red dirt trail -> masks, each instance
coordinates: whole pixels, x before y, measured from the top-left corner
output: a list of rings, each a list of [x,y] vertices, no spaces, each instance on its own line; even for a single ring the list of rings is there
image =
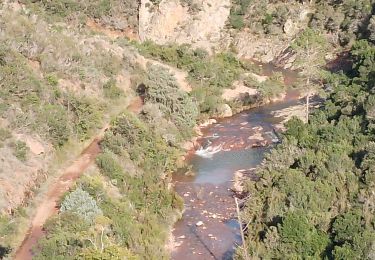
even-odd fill
[[[54,182],[52,183],[47,192],[45,197],[36,210],[36,212],[30,224],[30,227],[21,245],[16,252],[14,259],[17,260],[29,260],[33,258],[33,254],[32,250],[37,244],[38,240],[44,236],[43,226],[47,219],[58,212],[58,203],[60,199],[64,194],[67,191],[72,187],[74,183],[85,171],[95,159],[101,150],[99,144],[103,137],[106,130],[107,130],[109,126],[108,124],[103,127],[98,135],[93,140],[88,147],[85,148],[77,159],[68,167],[62,171],[62,175]],[[140,112],[144,103],[141,98],[137,97],[136,96],[128,107],[128,110],[136,114]]]
[[[32,259],[33,256],[32,249],[37,243],[40,238],[44,235],[43,226],[47,219],[51,216],[57,213],[58,209],[57,204],[62,195],[72,187],[76,179],[78,179],[89,166],[100,152],[100,148],[99,143],[106,127],[99,136],[94,139],[88,147],[84,149],[80,156],[67,168],[64,170],[62,175],[50,186],[44,199],[38,207],[31,223],[30,229],[26,235],[24,240],[15,255],[15,260],[25,260]]]

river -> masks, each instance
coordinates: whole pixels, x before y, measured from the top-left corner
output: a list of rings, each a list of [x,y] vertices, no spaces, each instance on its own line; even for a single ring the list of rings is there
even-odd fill
[[[237,246],[241,244],[240,230],[237,218],[234,196],[232,191],[234,172],[239,170],[255,168],[262,162],[265,153],[271,148],[273,144],[278,142],[277,133],[279,125],[285,118],[278,113],[283,110],[303,106],[304,102],[291,92],[284,100],[261,107],[242,112],[229,118],[220,119],[215,123],[201,129],[203,135],[198,141],[200,147],[196,151],[192,151],[187,158],[187,163],[191,166],[191,171],[181,171],[174,174],[173,181],[176,192],[184,199],[185,209],[182,218],[174,225],[173,234],[172,259],[180,260],[189,259],[232,259]],[[265,74],[269,74],[268,70],[273,68],[267,67],[263,68]],[[287,77],[286,84],[292,84],[293,80]],[[288,73],[294,77],[296,75]]]
[[[175,247],[172,253],[172,259],[232,259],[235,246],[241,243],[233,194],[231,190],[233,183],[233,175],[236,170],[256,168],[261,162],[265,154],[278,139],[274,132],[275,127],[282,121],[284,117],[277,117],[275,112],[294,106],[303,104],[303,100],[292,99],[245,111],[230,118],[218,120],[218,122],[202,129],[203,135],[199,140],[201,148],[187,158],[192,168],[188,176],[184,172],[176,173],[173,179],[176,192],[184,198],[185,210],[182,219],[176,223],[173,232]]]

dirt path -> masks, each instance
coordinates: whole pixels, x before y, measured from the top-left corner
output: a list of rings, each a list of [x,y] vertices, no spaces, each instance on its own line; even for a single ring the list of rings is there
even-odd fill
[[[30,227],[21,245],[16,252],[14,259],[17,260],[27,260],[32,259],[33,255],[32,251],[33,247],[37,245],[38,240],[44,236],[43,226],[47,219],[58,212],[58,202],[65,192],[69,190],[73,186],[75,182],[93,162],[100,152],[100,148],[99,144],[104,136],[105,132],[109,127],[107,123],[100,131],[99,133],[92,141],[82,152],[78,158],[69,166],[60,172],[63,173],[51,184],[44,198],[36,210],[36,212],[30,224]],[[136,114],[140,112],[143,106],[143,100],[139,97],[135,97],[130,103],[127,109]]]
[[[24,240],[15,255],[14,259],[19,260],[25,260],[32,259],[33,255],[31,250],[37,243],[40,238],[44,235],[43,226],[48,218],[57,213],[58,209],[58,205],[57,204],[62,195],[72,187],[74,183],[92,163],[100,151],[99,143],[103,136],[105,131],[108,127],[107,124],[93,140],[88,147],[84,149],[79,157],[68,167],[62,171],[62,175],[49,187],[45,197],[36,210],[36,213],[33,218],[28,232],[25,236]]]

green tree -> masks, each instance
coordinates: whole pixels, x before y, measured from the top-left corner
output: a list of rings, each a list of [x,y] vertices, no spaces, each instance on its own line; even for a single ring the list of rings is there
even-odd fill
[[[281,251],[291,247],[295,253],[299,254],[302,258],[315,257],[320,257],[324,255],[327,247],[329,243],[329,239],[327,235],[319,231],[311,224],[306,216],[301,212],[289,212],[283,219],[282,224],[278,228],[281,236],[281,240],[286,244],[281,245]]]

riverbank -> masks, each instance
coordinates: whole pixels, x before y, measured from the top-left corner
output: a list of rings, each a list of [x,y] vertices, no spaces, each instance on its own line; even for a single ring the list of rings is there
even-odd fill
[[[172,259],[189,259],[198,257],[202,259],[231,259],[236,244],[241,244],[233,191],[234,172],[243,169],[254,168],[261,163],[264,152],[268,151],[270,145],[279,141],[273,132],[277,124],[281,123],[285,118],[276,112],[288,108],[294,107],[299,108],[303,107],[303,100],[295,99],[289,99],[264,106],[251,109],[227,118],[215,119],[199,128],[201,136],[197,139],[196,148],[190,151],[186,162],[192,166],[188,172],[177,173],[173,177],[174,187],[178,194],[184,199],[185,209],[182,219],[177,222],[173,231],[173,242]]]

